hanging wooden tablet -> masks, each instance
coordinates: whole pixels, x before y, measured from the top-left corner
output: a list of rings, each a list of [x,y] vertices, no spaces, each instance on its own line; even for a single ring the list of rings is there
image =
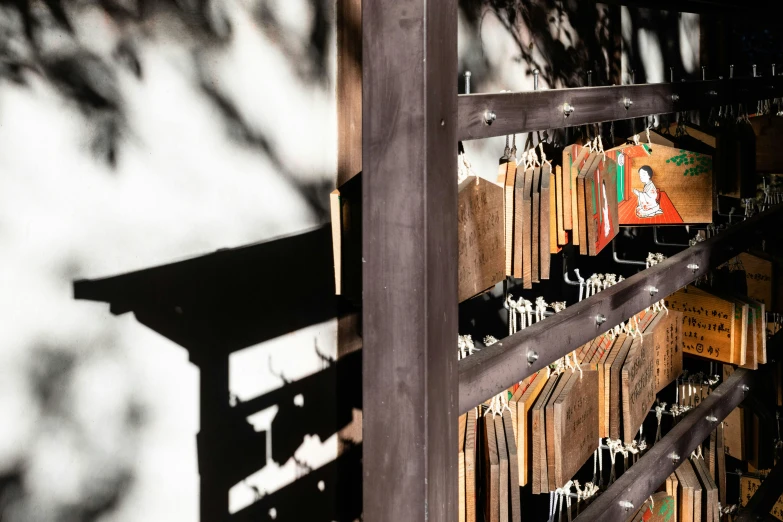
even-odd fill
[[[572,208],[575,208],[576,200],[573,190],[575,186],[574,182],[580,167],[579,162],[583,162],[589,153],[587,149],[578,144],[573,144],[564,148],[563,155],[562,169],[563,179],[563,200],[562,204],[563,214],[563,228],[568,231],[572,230]],[[576,172],[576,174],[571,173]]]
[[[624,443],[631,443],[635,437],[648,412],[655,402],[656,387],[655,366],[655,351],[649,347],[651,343],[645,348],[642,343],[646,341],[648,343],[656,338],[665,337],[665,331],[659,329],[663,324],[662,319],[665,314],[659,312],[657,316],[645,330],[644,336],[633,341],[622,370],[623,435]]]
[[[724,419],[723,424],[724,449],[726,454],[739,460],[746,461],[745,420],[744,407],[738,406]]]
[[[600,155],[591,153],[583,168],[579,172],[577,179],[577,212],[576,221],[578,221],[579,247],[580,254],[584,255],[588,255],[588,244],[586,195],[586,191],[585,180],[595,172]]]
[[[617,153],[617,191],[619,203],[619,224],[625,226],[706,223],[712,222],[713,201],[712,194],[712,156],[664,146],[643,144],[625,147]]]
[[[476,522],[476,508],[477,504],[476,499],[476,455],[477,412],[475,408],[467,413],[465,445],[465,466],[466,488],[465,494],[466,500],[466,522]]]
[[[540,191],[541,185],[541,167],[536,167],[533,169],[532,188],[531,224],[532,234],[531,250],[532,266],[532,282],[536,283],[540,282],[540,201],[541,195]]]
[[[678,484],[678,499],[677,503],[679,507],[679,522],[694,522],[694,488],[689,479],[690,475],[686,475],[686,471],[693,471],[690,467],[689,460],[686,459],[684,463],[677,468],[675,472]],[[691,477],[695,480],[695,476]]]
[[[330,192],[330,211],[331,225],[332,243],[334,264],[335,284],[335,295],[341,295],[342,289],[341,285],[342,273],[342,239],[341,220],[340,193],[339,189]]]
[[[726,505],[726,455],[724,443],[724,425],[722,421],[716,430],[716,472],[715,476],[719,492],[719,500],[722,505]]]
[[[560,378],[558,383],[549,399],[545,408],[545,434],[547,463],[548,491],[554,491],[557,487],[557,478],[556,471],[557,461],[555,423],[555,405],[560,395],[573,376],[572,372],[566,371]]]
[[[532,494],[539,494],[548,490],[548,482],[545,429],[545,408],[558,381],[560,375],[552,375],[547,381],[543,389],[534,404],[531,413],[532,449]]]
[[[502,182],[504,198],[504,233],[505,255],[505,273],[508,277],[513,275],[513,232],[515,207],[514,195],[517,165],[515,160],[508,160],[500,165],[500,171],[499,180],[502,176]]]
[[[470,176],[458,186],[458,249],[459,253],[458,274],[458,295],[461,302],[487,290],[504,279],[504,266],[505,253],[503,205],[503,189],[493,183],[474,176]]]
[[[747,296],[764,304],[768,309],[772,309],[774,296],[774,262],[770,259],[748,253],[742,253],[737,257],[745,272],[747,287]]]
[[[358,175],[353,177],[336,190],[330,194],[330,208],[333,252],[335,271],[335,290],[337,295],[341,295],[355,303],[361,303],[362,289],[361,241],[362,233],[362,176]]]
[[[458,440],[459,444],[458,459],[458,518],[459,522],[466,522],[466,496],[465,498],[466,488],[465,461],[465,440],[467,421],[467,414],[459,415],[458,424]]]
[[[739,500],[740,506],[745,507],[758,490],[761,485],[761,480],[757,478],[748,476],[742,476],[740,479],[740,496]],[[783,495],[781,495],[770,512],[770,514],[779,520],[783,520]]]
[[[599,155],[595,170],[590,172],[585,179],[585,186],[588,254],[594,256],[603,250],[619,232],[617,182],[617,164],[612,156],[618,153],[610,152],[605,155]]]
[[[691,462],[694,472],[702,490],[702,501],[701,520],[704,522],[718,522],[716,515],[718,500],[717,488],[712,478],[707,471],[704,465],[704,459],[698,458],[692,458]]]
[[[541,280],[548,280],[550,276],[550,250],[547,243],[550,237],[550,225],[551,213],[555,210],[550,205],[550,192],[553,188],[549,186],[552,175],[552,170],[550,164],[544,164],[541,168],[539,223],[540,230],[539,235],[539,253],[540,257],[539,266],[539,276]]]
[[[648,499],[637,512],[634,516],[629,519],[629,522],[675,522],[676,515],[674,498],[665,492],[656,492],[651,497],[652,500]]]
[[[562,175],[562,170],[560,166],[557,166],[555,170],[557,175],[553,171],[550,177],[550,215],[549,226],[550,234],[549,232],[550,243],[549,254],[558,254],[561,250],[558,238],[559,231],[557,229],[557,225],[556,220],[557,216],[555,191],[551,190],[551,186],[555,181],[558,175]]]
[[[686,122],[681,124],[687,134],[688,135],[697,140],[714,149],[716,146],[717,142],[715,133],[712,128],[704,128],[689,122]],[[668,129],[670,134],[674,134],[679,123],[672,123]]]
[[[494,422],[499,464],[498,484],[499,492],[498,498],[499,508],[499,518],[500,522],[509,522],[509,478],[510,474],[509,465],[509,456],[507,447],[503,422],[501,415],[491,415],[486,418],[486,422]]]
[[[682,312],[670,311],[663,314],[660,327],[653,334],[652,343],[655,354],[655,393],[659,392],[678,377],[682,373],[683,367],[682,338]]]
[[[679,513],[678,509],[678,505],[677,498],[678,500],[679,483],[676,474],[672,473],[666,480],[666,491],[667,495],[673,499],[673,506],[672,517],[675,522],[678,518]]]
[[[527,486],[532,472],[532,456],[533,452],[531,441],[532,430],[531,415],[531,408],[548,381],[545,371],[539,371],[525,389],[521,387],[516,391],[521,392],[515,401],[516,393],[510,402],[510,407],[512,411],[512,418],[516,418],[516,434],[519,477],[519,486]]]
[[[584,370],[580,372],[574,372],[554,404],[554,418],[555,488],[563,487],[579,470],[586,461],[591,457],[598,446],[598,403],[596,399],[598,390],[598,373],[594,370]]]
[[[508,454],[509,470],[509,480],[508,484],[509,492],[509,522],[521,522],[521,505],[519,485],[520,481],[519,474],[520,469],[518,462],[518,449],[516,444],[513,426],[513,421],[509,411],[504,411],[502,417],[502,421],[505,433]]]
[[[596,370],[598,377],[597,395],[598,415],[598,429],[599,437],[608,437],[608,418],[607,414],[608,406],[608,390],[606,385],[607,381],[605,377],[606,362],[615,346],[615,342],[617,338],[613,339],[607,335],[603,335],[599,344],[597,352],[592,369]]]
[[[576,161],[572,162],[570,175],[571,179],[571,240],[574,245],[579,245],[581,237],[579,223],[579,212],[578,175],[590,159],[591,153],[587,147],[583,147],[577,156]]]
[[[613,439],[620,439],[622,430],[622,369],[633,341],[633,338],[629,336],[624,336],[622,340],[622,344],[615,359],[610,366],[609,389],[609,425],[610,437]]]
[[[596,369],[599,373],[599,394],[603,394],[599,403],[602,411],[599,420],[599,434],[601,438],[610,437],[610,373],[612,364],[622,349],[622,347],[626,340],[626,334],[622,333],[617,336],[608,352],[597,365]]]
[[[482,417],[483,435],[483,460],[485,464],[483,498],[484,496],[484,517],[487,522],[500,522],[500,462],[498,453],[497,438],[495,431],[495,424],[491,413]]]
[[[732,301],[725,300],[692,286],[688,286],[665,299],[665,304],[671,310],[683,312],[682,340],[684,353],[732,364],[744,364],[742,349],[741,327],[735,331],[735,321],[742,323],[742,310],[734,305]]]
[[[754,370],[758,369],[758,355],[760,350],[759,339],[756,333],[756,328],[757,324],[755,314],[755,306],[752,306],[751,301],[740,297],[735,297],[735,306],[739,307],[743,307],[743,316],[745,319],[745,326],[744,324],[745,335],[746,363],[741,367]]]
[[[681,508],[687,508],[687,513],[690,514],[690,519],[683,517],[684,520],[691,520],[694,522],[702,522],[702,496],[703,492],[690,459],[686,459],[684,463],[678,468],[679,473],[678,477],[682,493],[689,492],[691,500],[690,505],[688,505],[687,495],[681,493],[681,500],[680,502]]]
[[[556,242],[559,245],[564,245],[568,243],[568,233],[564,226],[564,197],[568,198],[570,207],[570,194],[564,195],[564,189],[563,168],[558,164],[553,170],[553,175],[550,187],[554,187],[554,195],[551,206],[552,212],[554,219]]]
[[[532,257],[532,193],[533,169],[525,170],[518,166],[515,184],[515,225],[514,243],[515,253],[519,255],[514,257],[514,277],[523,279],[523,288],[532,289],[533,278]]]
[[[779,116],[770,114],[770,115],[759,116],[750,118],[751,125],[755,135],[756,151],[756,171],[760,173],[778,173],[783,172],[783,151],[780,150],[780,144],[783,137],[783,119]]]

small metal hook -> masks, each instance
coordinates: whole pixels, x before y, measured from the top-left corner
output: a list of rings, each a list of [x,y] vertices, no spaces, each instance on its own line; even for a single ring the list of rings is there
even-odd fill
[[[619,264],[641,266],[647,266],[646,261],[639,261],[620,259],[617,254],[615,242],[617,241],[614,238],[612,241],[612,251],[614,263],[615,262]]]

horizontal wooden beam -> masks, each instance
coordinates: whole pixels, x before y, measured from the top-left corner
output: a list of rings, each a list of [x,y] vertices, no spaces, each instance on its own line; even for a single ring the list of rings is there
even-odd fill
[[[783,95],[783,77],[769,74],[762,77],[652,84],[578,88],[509,93],[460,95],[458,99],[458,136],[460,140],[471,140],[541,130],[561,128],[689,110],[707,109],[721,105],[741,103],[753,110],[758,99],[769,99]],[[567,103],[574,111],[567,116],[564,109]],[[494,121],[488,123],[489,113],[494,114]]]
[[[596,3],[619,5],[623,5],[634,8],[646,8],[664,11],[669,11],[693,13],[734,13],[742,15],[753,13],[755,15],[760,11],[771,11],[776,5],[776,0],[752,0],[748,1],[728,0],[601,0]]]
[[[765,212],[752,217],[707,240],[685,250],[674,256],[566,309],[464,359],[459,362],[459,412],[465,412],[494,396],[658,301],[708,273],[711,267],[717,266],[747,249],[765,233],[767,241],[782,234],[783,203]],[[603,323],[597,320],[598,316],[604,318]]]
[[[754,372],[742,369],[738,369],[723,383],[710,394],[698,407],[691,411],[664,437],[652,446],[642,458],[628,469],[620,478],[593,502],[576,518],[574,522],[582,522],[610,520],[625,520],[649,498],[675,469],[703,442],[724,418],[742,402],[752,386]]]

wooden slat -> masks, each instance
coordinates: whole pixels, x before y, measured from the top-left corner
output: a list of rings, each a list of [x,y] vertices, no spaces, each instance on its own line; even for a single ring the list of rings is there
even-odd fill
[[[539,266],[539,275],[541,280],[548,280],[550,276],[550,261],[551,257],[549,244],[550,240],[550,221],[555,209],[550,206],[550,191],[554,191],[554,187],[549,186],[552,176],[551,165],[544,165],[541,169],[541,180],[539,206],[539,253],[540,257]]]
[[[467,413],[467,418],[465,448],[465,464],[466,486],[466,522],[476,522],[477,519],[476,514],[477,505],[476,498],[477,493],[476,488],[476,461],[477,449],[476,445],[477,415],[475,407]]]
[[[517,447],[514,434],[513,423],[510,412],[504,410],[503,415],[503,424],[505,432],[509,464],[509,520],[512,522],[521,522],[521,517],[520,482],[519,473],[520,469],[518,460]]]
[[[486,418],[486,422],[493,422],[497,441],[497,449],[499,465],[498,484],[498,492],[499,518],[500,522],[509,522],[509,491],[510,481],[509,458],[502,416],[498,415],[493,415]]]

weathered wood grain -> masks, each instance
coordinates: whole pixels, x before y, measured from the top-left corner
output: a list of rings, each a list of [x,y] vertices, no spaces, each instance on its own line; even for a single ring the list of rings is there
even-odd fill
[[[459,443],[458,456],[458,507],[458,518],[459,522],[466,522],[466,499],[465,495],[466,489],[465,460],[465,438],[467,422],[467,414],[461,414],[458,419],[458,439]]]
[[[591,457],[598,446],[598,372],[589,368],[581,373],[576,372],[571,377],[557,399],[554,406],[554,418],[555,488],[561,487],[572,478],[585,462]]]
[[[515,206],[514,195],[517,165],[515,160],[510,160],[500,164],[500,170],[502,177],[502,183],[504,194],[504,227],[505,253],[505,273],[508,277],[513,275],[513,254],[514,224]]]
[[[550,241],[550,223],[554,209],[550,204],[551,202],[550,192],[555,190],[550,185],[552,174],[551,165],[545,164],[541,169],[541,177],[539,209],[539,252],[540,256],[539,269],[539,275],[541,280],[548,280],[550,276],[550,263],[551,257],[550,252],[551,248],[547,248]]]
[[[515,440],[513,425],[514,424],[509,411],[504,411],[502,419],[505,432],[509,466],[509,518],[510,522],[521,522],[521,509],[519,467],[517,454],[518,450]]]
[[[474,407],[467,414],[465,449],[466,503],[466,522],[477,522],[476,471],[476,458],[477,454],[476,447],[477,412]]]
[[[484,429],[483,436],[483,441],[484,461],[486,466],[484,480],[484,499],[485,511],[484,516],[486,522],[500,522],[500,462],[498,452],[497,437],[495,431],[495,425],[491,415],[483,416],[481,423]]]
[[[509,464],[509,456],[506,441],[502,415],[492,415],[486,418],[486,422],[494,422],[499,464],[499,473],[498,477],[499,491],[498,497],[499,509],[499,518],[500,522],[509,522],[509,479],[510,475]]]
[[[532,273],[532,282],[536,283],[540,282],[540,235],[541,230],[540,226],[541,186],[541,167],[536,167],[533,169],[532,188],[531,224],[532,238],[531,245]]]
[[[631,443],[655,401],[656,388],[655,375],[655,352],[650,346],[650,341],[660,336],[664,336],[665,332],[659,330],[662,324],[664,313],[658,313],[656,317],[644,331],[644,336],[633,340],[622,370],[623,437],[624,443]],[[647,346],[642,345],[647,339]]]

